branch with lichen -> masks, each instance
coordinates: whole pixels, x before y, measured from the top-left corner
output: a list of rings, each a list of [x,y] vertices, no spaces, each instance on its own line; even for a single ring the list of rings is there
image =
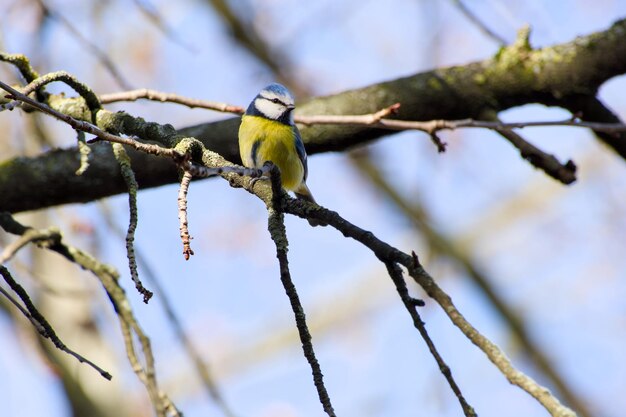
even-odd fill
[[[425,342],[431,354],[435,360],[438,366],[440,371],[448,383],[451,389],[457,398],[466,417],[476,417],[477,415],[472,406],[467,402],[460,389],[453,377],[450,369],[441,356],[426,329],[425,324],[421,319],[416,307],[425,305],[423,301],[410,296],[406,283],[403,276],[403,271],[397,263],[391,262],[385,262],[388,273],[394,284],[402,302],[412,319],[414,326],[418,331]]]
[[[331,224],[345,235],[356,239],[373,250],[378,258],[387,262],[399,263],[407,268],[409,273],[442,307],[449,315],[454,324],[462,330],[470,340],[482,349],[492,361],[509,379],[531,394],[551,412],[567,410],[559,402],[556,398],[530,378],[515,369],[510,362],[495,345],[483,336],[463,318],[453,305],[451,299],[438,287],[431,278],[416,261],[416,257],[406,255],[378,240],[370,233],[364,231],[342,219],[337,214],[320,207],[301,202],[297,204],[285,204],[291,200],[284,196],[280,210],[307,218],[311,218]],[[243,185],[241,172],[231,171],[232,165],[217,154],[204,149],[203,144],[192,138],[186,138],[179,141],[175,149],[169,149],[171,153],[161,152],[162,156],[174,156],[180,162],[183,155],[192,157],[201,152],[203,165],[211,169],[221,170],[221,175],[229,179],[232,186]],[[274,208],[279,207],[276,193],[268,193],[268,186],[262,186],[258,192],[248,177],[247,189],[265,200],[269,207]],[[385,253],[390,251],[396,256],[384,257],[369,245],[385,248]],[[9,90],[14,98],[27,101],[28,97],[22,95],[18,92]],[[333,218],[333,223],[326,222],[329,218]],[[299,208],[294,211],[288,211],[294,207]]]
[[[603,57],[598,51],[609,48],[618,53],[624,49],[624,42],[616,42],[624,33],[625,21],[620,21],[606,31],[607,37],[597,33],[571,44],[537,50],[530,48],[527,31],[521,34],[516,43],[503,49],[493,59],[460,67],[442,69],[334,96],[317,99],[301,107],[300,118],[313,114],[329,117],[329,109],[341,117],[354,113],[373,114],[391,103],[403,103],[394,118],[380,117],[366,123],[342,120],[340,129],[331,129],[319,122],[302,128],[309,152],[341,149],[379,137],[392,126],[404,130],[409,122],[414,130],[419,120],[436,120],[430,132],[432,137],[438,140],[436,134],[450,119],[457,129],[464,122],[477,127],[485,111],[497,112],[526,102],[536,102],[568,108],[574,115],[579,104],[599,111],[595,113],[585,112],[568,123],[596,123],[606,116],[601,103],[593,100],[599,86],[610,77],[626,71],[623,61]],[[182,159],[189,157],[196,163],[200,160],[206,168],[228,179],[233,186],[243,186],[264,200],[269,207],[280,207],[280,211],[329,223],[344,234],[357,240],[372,250],[376,256],[388,265],[402,266],[444,310],[451,320],[472,342],[478,346],[509,380],[532,395],[554,415],[573,415],[556,398],[530,378],[515,369],[500,349],[479,333],[458,311],[450,299],[419,264],[416,257],[399,251],[323,207],[314,206],[282,196],[277,206],[276,194],[268,191],[269,187],[258,182],[256,186],[230,163],[215,152],[208,151],[202,143],[188,136],[201,136],[201,128],[192,128],[179,133],[170,126],[148,123],[124,113],[118,114],[91,108],[92,123],[81,124],[87,112],[79,112],[70,116],[58,111],[62,103],[75,105],[72,109],[79,109],[82,98],[75,100],[52,96],[48,97],[46,106],[9,87],[10,96],[65,121],[76,129],[95,134],[101,140],[127,144],[140,152],[151,152],[174,162],[179,167]],[[210,134],[221,135],[221,142],[213,142],[205,137],[205,142],[228,150],[222,155],[235,155],[232,146],[236,121],[220,122],[230,134],[224,135],[217,129]],[[622,155],[626,155],[626,147],[618,140],[625,135],[618,125],[613,139],[597,135]],[[601,57],[607,60],[601,68],[588,65]],[[526,146],[520,139],[509,136],[509,140],[517,146]],[[529,78],[526,72],[540,67],[541,71]],[[566,55],[568,59],[550,60],[555,54]],[[495,130],[512,128],[496,122]],[[421,117],[435,112],[441,117]],[[576,70],[574,79],[566,70]],[[159,392],[148,389],[154,398]],[[146,385],[151,380],[144,374]],[[363,100],[374,96],[377,100]],[[585,48],[591,42],[594,48]],[[146,143],[154,140],[158,145]]]
[[[87,253],[64,242],[61,236],[57,231],[55,238],[44,242],[43,247],[59,254],[97,277],[103,286],[111,302],[118,317],[124,338],[128,358],[133,370],[146,388],[156,412],[157,416],[161,417],[181,415],[167,395],[160,390],[156,377],[155,362],[151,347],[150,341],[135,317],[128,299],[123,289],[118,283],[119,275],[115,269],[100,262]],[[24,226],[15,220],[9,213],[0,212],[0,225],[6,232],[20,236],[41,233],[35,229]],[[139,341],[141,358],[133,343],[135,338]]]
[[[121,174],[128,188],[129,214],[129,224],[126,236],[126,247],[130,273],[132,279],[138,292],[143,295],[143,300],[146,305],[153,295],[153,293],[145,288],[139,277],[134,247],[134,238],[138,220],[137,199],[138,185],[135,178],[128,155],[122,145],[118,143],[112,144],[114,154],[120,166]]]
[[[193,364],[193,368],[209,395],[217,406],[221,410],[225,417],[233,417],[235,416],[229,405],[224,398],[219,387],[217,382],[211,374],[209,365],[195,346],[185,329],[174,309],[168,293],[164,289],[156,272],[151,264],[137,247],[136,250],[136,256],[138,264],[141,265],[145,278],[152,286],[162,308],[171,326],[184,348]],[[117,235],[122,239],[125,239],[126,234],[113,219],[111,214],[108,210],[107,205],[103,203],[100,207],[103,210],[103,214],[108,227]]]
[[[461,313],[456,307],[451,299],[421,265],[415,253],[407,254],[378,239],[374,234],[350,223],[337,213],[319,206],[313,208],[309,205],[287,196],[282,196],[281,208],[285,213],[289,213],[305,219],[313,218],[324,222],[340,231],[343,235],[359,242],[371,250],[376,257],[387,264],[397,264],[405,268],[407,272],[426,292],[433,299],[437,302],[455,326],[475,345],[484,352],[487,357],[512,384],[516,385],[525,391],[538,401],[552,416],[572,417],[576,414],[564,405],[546,388],[540,385],[529,376],[516,369],[501,349],[478,331]]]
[[[336,415],[323,379],[321,368],[315,354],[311,335],[307,325],[305,313],[295,286],[291,278],[287,257],[288,243],[284,221],[284,216],[280,209],[280,198],[285,193],[282,188],[279,169],[274,164],[267,164],[270,174],[273,202],[278,203],[268,206],[268,230],[276,248],[276,256],[279,262],[280,278],[291,305],[295,318],[296,326],[302,345],[303,353],[311,368],[314,384],[317,390],[318,396],[324,410],[329,417],[335,417]]]
[[[353,164],[368,180],[371,185],[386,196],[395,206],[415,227],[426,240],[430,248],[451,260],[464,270],[467,276],[482,292],[492,307],[500,316],[524,349],[528,357],[545,376],[556,389],[565,402],[570,405],[582,416],[591,416],[584,399],[577,395],[573,389],[550,361],[549,356],[536,342],[528,330],[522,318],[517,315],[498,293],[492,284],[492,279],[473,261],[471,256],[462,249],[454,241],[434,227],[426,209],[420,202],[419,196],[412,195],[410,201],[400,190],[396,189],[373,162],[366,152],[352,152],[349,159]]]
[[[297,118],[304,121],[311,116],[329,118],[338,116],[370,115],[395,103],[403,103],[397,114],[384,119],[383,126],[375,124],[325,124],[302,125],[301,131],[308,155],[328,151],[341,151],[364,144],[388,134],[392,128],[403,130],[417,128],[416,123],[427,123],[420,128],[434,132],[433,140],[442,129],[470,127],[495,129],[500,128],[508,129],[545,125],[568,125],[589,128],[618,154],[626,159],[626,132],[620,119],[596,97],[599,87],[612,77],[626,73],[626,62],[619,57],[626,56],[626,20],[619,20],[603,31],[580,37],[571,42],[535,49],[528,43],[528,31],[522,31],[514,44],[502,48],[491,58],[464,65],[438,69],[329,96],[315,98],[298,106]],[[91,149],[101,154],[98,159],[92,159],[90,168],[78,180],[72,175],[76,170],[76,149],[50,152],[28,159],[20,158],[7,161],[0,169],[0,209],[14,212],[37,209],[67,203],[88,201],[124,192],[126,186],[116,178],[113,155],[94,144]],[[191,136],[200,139],[205,146],[235,163],[239,162],[237,139],[238,119],[230,119],[176,130],[171,126],[147,122],[122,112],[113,113],[103,109],[96,112],[95,126],[104,132],[142,138],[147,146],[174,147],[181,137]],[[481,121],[486,111],[495,113],[529,103],[537,103],[565,108],[575,116],[565,121],[506,123]],[[180,181],[175,164],[130,151],[130,158],[141,162],[134,165],[137,181],[144,187],[151,187]],[[91,113],[82,99],[51,95],[45,99],[48,106],[78,120],[90,120]],[[37,78],[25,57],[0,54],[0,60],[16,65],[29,82]],[[564,170],[573,172],[573,166],[560,163]],[[25,187],[12,187],[19,180]]]

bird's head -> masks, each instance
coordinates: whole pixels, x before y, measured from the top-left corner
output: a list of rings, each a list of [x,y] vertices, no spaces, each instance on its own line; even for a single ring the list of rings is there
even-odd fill
[[[293,124],[293,115],[292,111],[295,107],[293,97],[287,88],[277,83],[273,83],[261,90],[250,105],[246,113],[263,117],[283,123],[288,124]]]

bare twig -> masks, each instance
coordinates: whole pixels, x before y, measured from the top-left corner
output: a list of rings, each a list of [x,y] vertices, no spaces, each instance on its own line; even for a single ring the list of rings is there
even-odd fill
[[[436,132],[432,132],[428,135],[430,135],[431,140],[436,147],[438,152],[441,153],[445,152],[447,148],[447,143],[441,140],[439,136]]]
[[[108,380],[112,379],[111,374],[104,370],[88,359],[70,349],[61,341],[52,327],[41,313],[37,309],[32,302],[27,292],[20,284],[15,281],[8,270],[4,265],[0,265],[0,273],[9,286],[20,298],[26,307],[22,307],[14,298],[0,286],[0,292],[19,309],[22,313],[33,325],[39,334],[45,338],[49,339],[58,349],[74,357],[81,363],[85,363],[100,373],[101,376]]]
[[[184,105],[190,108],[200,108],[224,112],[239,114],[243,114],[244,110],[242,107],[216,102],[185,97],[177,94],[169,93],[148,89],[138,89],[136,90],[126,91],[101,95],[99,100],[104,104],[106,104],[123,101],[135,101],[140,99],[144,99],[161,102],[169,102]]]
[[[510,122],[476,120],[472,119],[452,120],[439,119],[427,121],[417,121],[390,119],[386,117],[397,113],[400,108],[399,102],[375,112],[370,114],[354,115],[294,115],[295,122],[306,126],[317,125],[335,125],[366,126],[391,130],[418,130],[431,135],[443,130],[454,130],[464,128],[483,128],[492,130],[505,129],[509,130],[530,127],[547,127],[564,126],[588,128],[598,132],[610,133],[626,132],[626,123],[611,123],[587,122],[575,116],[567,119],[547,121]],[[102,104],[106,104],[123,101],[135,101],[141,99],[181,104],[191,108],[199,108],[236,114],[243,114],[244,108],[240,106],[218,102],[196,99],[150,89],[140,89],[102,95],[98,98]]]
[[[570,184],[576,180],[576,166],[574,162],[570,160],[563,164],[553,155],[547,153],[525,140],[523,137],[512,130],[507,128],[497,128],[495,130],[517,148],[520,152],[521,156],[535,167],[540,169],[553,178],[564,184]]]
[[[578,120],[588,124],[591,129],[594,130],[595,135],[616,151],[621,155],[626,154],[626,129],[617,129],[611,130],[595,129],[593,125],[599,125],[597,127],[614,125],[624,127],[624,122],[620,116],[612,110],[597,97],[592,95],[579,95],[565,100],[562,106],[574,114]]]
[[[507,42],[504,38],[500,36],[493,31],[485,24],[464,4],[462,0],[452,0],[452,3],[465,15],[467,19],[471,22],[482,32],[501,46],[505,46]]]
[[[582,121],[576,118],[571,118],[562,120],[548,121],[510,122],[494,122],[470,119],[452,120],[409,121],[383,118],[373,123],[367,121],[372,116],[368,115],[327,115],[305,116],[301,115],[295,117],[296,122],[306,125],[338,125],[367,126],[392,130],[418,130],[429,134],[444,130],[454,130],[462,128],[484,128],[493,130],[502,129],[512,129],[530,127],[565,126],[588,128],[600,132],[613,133],[626,131],[626,124],[620,123],[598,123]]]
[[[190,241],[192,238],[189,233],[188,228],[187,203],[187,196],[188,190],[192,177],[193,177],[190,171],[184,170],[180,185],[178,196],[178,210],[180,234],[183,245],[183,255],[185,260],[189,260],[190,256],[195,254],[190,246]]]
[[[416,300],[410,296],[401,269],[396,262],[386,262],[385,264],[389,274],[406,309],[409,313],[413,321],[414,325],[424,340],[429,350],[437,363],[441,373],[443,374],[462,407],[465,416],[470,417],[477,417],[476,413],[471,405],[468,404],[452,375],[450,368],[445,362],[437,350],[426,329],[425,324],[421,319],[416,309]]]

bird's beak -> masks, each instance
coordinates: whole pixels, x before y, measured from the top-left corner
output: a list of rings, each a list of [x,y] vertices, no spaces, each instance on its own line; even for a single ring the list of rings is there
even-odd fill
[[[290,111],[294,109],[295,109],[295,105],[287,105],[287,109]]]

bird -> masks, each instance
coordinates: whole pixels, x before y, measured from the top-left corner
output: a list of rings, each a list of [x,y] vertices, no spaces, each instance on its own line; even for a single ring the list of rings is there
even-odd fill
[[[294,122],[293,112],[295,108],[294,97],[286,87],[277,83],[272,83],[261,90],[252,101],[242,117],[238,135],[240,156],[244,166],[248,168],[261,169],[268,161],[279,167],[283,189],[293,191],[297,198],[317,204],[306,183],[308,174],[307,155],[300,133]],[[325,223],[312,219],[307,219],[312,226],[325,226]]]

